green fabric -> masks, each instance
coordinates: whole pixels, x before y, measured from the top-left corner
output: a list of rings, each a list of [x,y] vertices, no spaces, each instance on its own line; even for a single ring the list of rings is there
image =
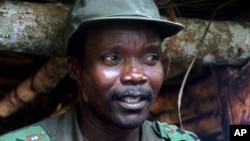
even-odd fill
[[[14,132],[9,133],[3,136],[0,136],[0,141],[50,141],[50,139],[45,131],[39,126],[30,126],[32,127],[25,128],[21,130],[18,130]]]
[[[183,130],[179,128],[175,125],[169,125],[168,123],[164,122],[165,123],[157,121],[157,123],[159,131],[160,134],[163,138],[168,139],[171,141],[200,141],[200,140],[194,133],[189,131]]]
[[[0,141],[84,141],[81,134],[77,119],[76,108],[73,109],[64,114],[60,116],[48,119],[29,126],[12,132],[6,134],[0,137]],[[153,122],[146,120],[141,127],[141,133],[140,137],[141,141],[200,141],[200,139],[193,133],[189,131],[183,130],[174,125],[171,125],[165,122],[153,121]],[[40,137],[40,140],[30,140],[37,138]]]

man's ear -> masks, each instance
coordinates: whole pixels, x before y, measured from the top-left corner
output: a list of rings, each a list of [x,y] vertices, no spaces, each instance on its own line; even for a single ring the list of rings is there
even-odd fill
[[[68,71],[69,75],[72,79],[77,81],[80,77],[81,71],[81,70],[80,66],[78,62],[75,58],[71,57],[69,57],[67,58],[68,64]]]

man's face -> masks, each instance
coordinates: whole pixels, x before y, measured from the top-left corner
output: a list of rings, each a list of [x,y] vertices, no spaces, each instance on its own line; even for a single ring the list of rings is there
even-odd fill
[[[114,24],[102,26],[98,26],[98,28],[91,28],[88,32],[88,36],[84,45],[85,48],[83,58],[83,68],[78,70],[80,72],[75,77],[80,87],[80,92],[83,96],[82,103],[89,108],[90,112],[86,112],[86,114],[91,114],[90,116],[94,117],[99,120],[110,125],[121,128],[132,129],[140,126],[145,119],[146,119],[151,106],[157,95],[163,80],[163,70],[161,62],[161,54],[162,52],[160,44],[161,43],[159,34],[155,31],[147,27],[140,24],[121,24]]]

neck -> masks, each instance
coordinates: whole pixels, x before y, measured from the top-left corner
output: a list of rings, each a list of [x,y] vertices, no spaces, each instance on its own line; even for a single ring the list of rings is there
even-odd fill
[[[88,110],[85,108],[81,109],[80,108],[79,118],[78,119],[81,132],[85,140],[90,141],[139,141],[140,135],[140,127],[139,127],[135,129],[122,129],[112,125],[108,123],[106,123],[89,114],[89,110]]]

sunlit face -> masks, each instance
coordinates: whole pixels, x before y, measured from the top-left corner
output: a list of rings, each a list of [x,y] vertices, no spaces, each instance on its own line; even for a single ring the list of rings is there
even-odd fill
[[[157,95],[163,80],[163,70],[161,62],[161,49],[160,44],[161,42],[159,34],[148,26],[136,23],[137,24],[127,23],[113,23],[108,25],[98,26],[98,28],[91,28],[88,32],[88,38],[86,39],[83,61],[83,69],[78,69],[79,73],[73,77],[78,83],[81,89],[80,92],[83,96],[82,101],[83,105],[89,107],[89,112],[85,112],[107,124],[121,128],[132,129],[140,126],[145,119],[146,119],[152,103]]]

